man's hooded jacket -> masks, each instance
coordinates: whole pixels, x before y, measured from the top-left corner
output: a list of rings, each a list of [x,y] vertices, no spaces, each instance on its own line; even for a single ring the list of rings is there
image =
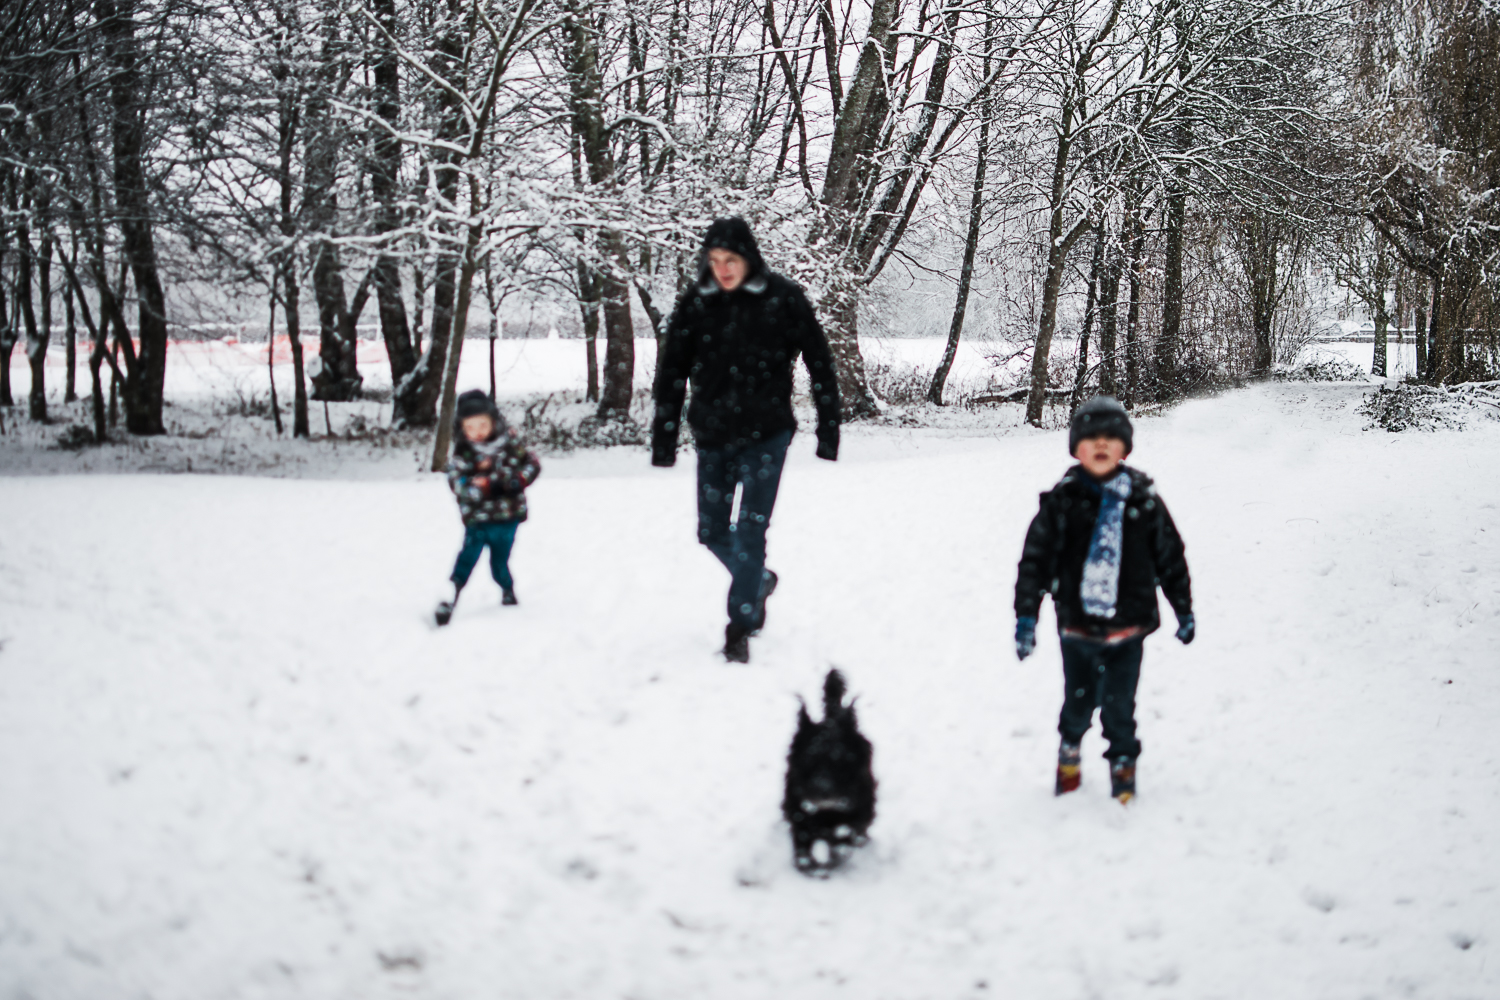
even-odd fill
[[[693,390],[686,417],[699,447],[745,446],[796,428],[792,405],[792,366],[800,354],[808,370],[817,414],[818,456],[832,460],[837,457],[840,407],[835,365],[824,333],[802,289],[793,281],[767,269],[748,225],[740,218],[716,220],[705,238],[695,284],[680,297],[668,325],[658,363],[653,395],[656,404],[652,435],[653,464],[674,465],[684,399],[689,385]],[[724,248],[746,259],[747,276],[732,292],[721,289],[708,265],[708,250]]]

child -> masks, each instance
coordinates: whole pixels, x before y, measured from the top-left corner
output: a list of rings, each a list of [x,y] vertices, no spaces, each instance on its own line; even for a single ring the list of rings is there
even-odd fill
[[[1180,623],[1175,636],[1186,645],[1194,639],[1195,627],[1184,544],[1150,477],[1121,463],[1132,450],[1133,430],[1125,409],[1114,399],[1100,395],[1081,406],[1070,423],[1069,450],[1078,461],[1051,491],[1041,494],[1040,509],[1029,528],[1019,566],[1015,599],[1017,656],[1023,660],[1034,650],[1037,617],[1044,592],[1052,595],[1060,634],[1065,682],[1055,795],[1076,791],[1080,783],[1080,743],[1098,706],[1110,761],[1112,796],[1125,805],[1135,794],[1135,766],[1142,747],[1135,735],[1135,698],[1145,637],[1160,626],[1156,590],[1159,583]]]
[[[456,497],[465,529],[464,542],[451,576],[454,587],[453,599],[438,604],[434,617],[439,626],[448,624],[460,594],[484,549],[489,546],[491,574],[501,588],[503,605],[517,605],[508,559],[519,523],[528,517],[524,491],[540,474],[540,462],[512,432],[486,394],[478,389],[462,393],[456,404],[453,453],[447,468],[448,482]]]

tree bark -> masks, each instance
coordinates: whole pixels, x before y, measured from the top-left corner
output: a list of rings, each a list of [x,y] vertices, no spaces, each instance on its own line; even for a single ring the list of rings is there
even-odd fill
[[[122,250],[134,280],[138,302],[138,343],[123,392],[127,430],[136,435],[165,434],[163,419],[164,385],[168,344],[164,293],[160,282],[149,195],[144,170],[144,121],[140,101],[141,77],[137,50],[135,13],[137,0],[96,0],[96,13],[105,42],[105,56],[111,70],[110,101],[112,111],[114,186],[117,222],[122,238]]]
[[[597,348],[597,337],[599,325],[599,296],[598,285],[593,271],[581,259],[577,264],[580,291],[579,300],[586,357],[586,402],[599,402],[599,378]]]
[[[371,194],[376,206],[373,228],[378,237],[396,230],[401,223],[396,191],[402,150],[398,135],[400,104],[398,56],[393,41],[398,26],[395,0],[371,0],[377,25],[384,30],[375,33],[372,40],[376,53],[373,69],[375,113],[382,123],[372,128]],[[374,282],[383,339],[387,350],[394,386],[414,369],[417,361],[402,295],[398,260],[383,243],[374,268]]]
[[[293,438],[310,438],[310,429],[303,349],[300,337],[300,301],[297,271],[297,220],[292,211],[293,179],[291,160],[299,132],[301,103],[294,84],[289,81],[290,71],[285,57],[288,39],[285,34],[278,42],[280,60],[272,72],[281,91],[278,97],[279,183],[280,207],[279,228],[284,241],[277,265],[281,286],[284,290],[284,313],[293,365]],[[297,28],[294,20],[287,28],[288,36]]]
[[[70,284],[64,283],[65,333],[65,403],[75,402],[78,398],[76,391],[77,349],[75,300],[73,290]],[[73,258],[77,256],[77,242],[75,237],[72,249]]]
[[[54,236],[49,229],[43,233],[37,264],[37,276],[40,316],[34,335],[28,338],[27,353],[31,376],[31,384],[28,399],[29,419],[42,423],[48,423],[45,369],[52,325],[52,288],[51,275]]]
[[[10,363],[13,349],[17,341],[17,334],[14,322],[14,309],[8,307],[5,291],[6,283],[0,279],[0,406],[8,407],[13,405],[10,374]],[[9,246],[9,228],[0,225],[0,275],[3,275],[5,260]],[[10,171],[0,172],[0,189],[9,187]]]
[[[1040,428],[1048,385],[1048,369],[1051,342],[1055,332],[1059,296],[1068,254],[1073,244],[1089,227],[1087,216],[1077,221],[1070,230],[1065,231],[1065,191],[1067,166],[1074,137],[1072,130],[1074,111],[1071,95],[1065,93],[1060,114],[1049,200],[1048,251],[1038,332],[1033,352],[1026,417],[1028,423]]]
[[[982,221],[989,146],[989,132],[992,109],[987,93],[981,108],[980,130],[977,138],[975,171],[971,197],[970,214],[956,298],[946,346],[929,388],[928,400],[935,405],[942,405],[945,385],[955,359],[964,322]],[[992,22],[987,18],[983,38],[983,72],[986,79],[990,72],[990,53],[993,36]]]
[[[357,370],[356,346],[345,293],[341,258],[333,237],[338,226],[337,181],[339,142],[331,109],[335,81],[343,58],[337,12],[331,8],[323,11],[323,37],[319,71],[315,74],[307,101],[304,134],[304,198],[308,223],[314,235],[312,285],[319,316],[321,365],[312,380],[314,388],[312,398],[324,401],[347,401],[359,398],[362,380]]]
[[[1096,314],[1098,297],[1107,233],[1105,224],[1102,219],[1096,227],[1095,247],[1091,263],[1084,319],[1080,335],[1074,386],[1070,402],[1070,417],[1083,402],[1082,395],[1088,372],[1088,353],[1089,341]]]

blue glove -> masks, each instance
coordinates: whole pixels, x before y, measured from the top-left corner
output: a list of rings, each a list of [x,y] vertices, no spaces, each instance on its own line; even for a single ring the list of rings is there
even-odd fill
[[[1015,641],[1016,652],[1019,660],[1024,660],[1034,651],[1036,643],[1036,632],[1037,618],[1030,616],[1022,616],[1017,618]]]
[[[1189,613],[1178,617],[1179,626],[1174,635],[1185,645],[1190,644],[1195,636],[1195,618],[1193,614]]]

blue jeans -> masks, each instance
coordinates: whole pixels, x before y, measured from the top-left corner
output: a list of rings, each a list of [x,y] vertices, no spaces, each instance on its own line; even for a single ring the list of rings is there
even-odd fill
[[[1112,645],[1064,636],[1061,641],[1065,684],[1065,698],[1059,721],[1059,732],[1063,739],[1076,744],[1090,727],[1094,710],[1099,707],[1103,733],[1108,742],[1107,758],[1138,757],[1142,746],[1136,738],[1135,699],[1143,653],[1144,635]]]
[[[766,440],[736,447],[698,448],[698,538],[732,574],[727,604],[730,622],[751,631],[761,626],[765,572],[766,533],[792,433],[787,431]],[[738,519],[731,524],[731,515],[737,486],[741,492]]]
[[[494,580],[505,591],[513,588],[513,580],[508,568],[508,561],[513,545],[519,522],[483,522],[466,525],[463,545],[454,566],[450,580],[459,588],[467,584],[481,554],[487,546],[490,550],[490,567]]]

